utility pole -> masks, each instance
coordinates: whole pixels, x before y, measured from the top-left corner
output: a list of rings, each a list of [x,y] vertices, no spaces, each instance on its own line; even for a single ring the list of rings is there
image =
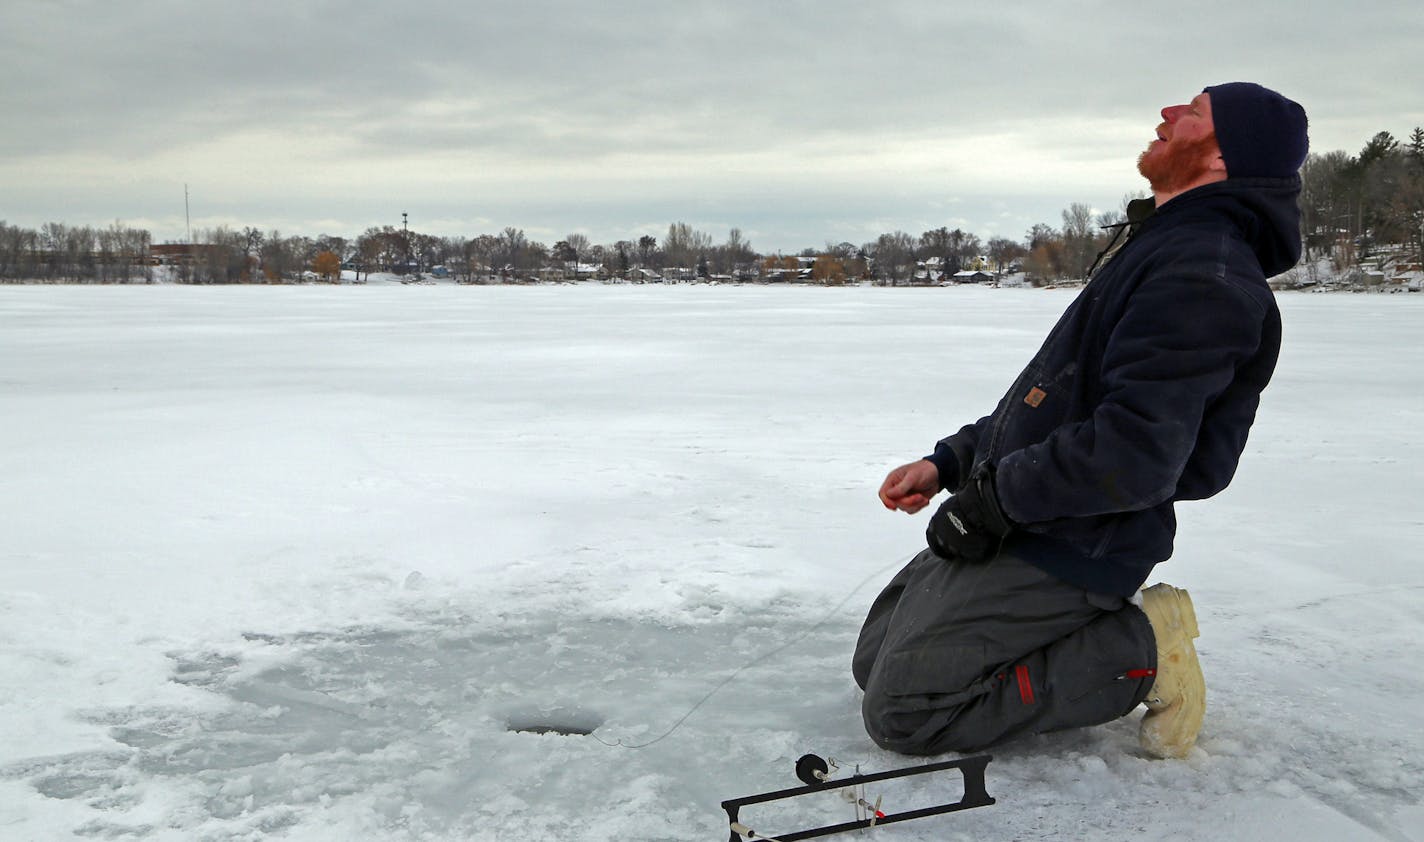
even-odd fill
[[[188,185],[186,182],[184,186],[185,192],[185,218],[187,233],[187,242],[190,246],[192,242],[191,221],[189,206],[189,192]]]
[[[408,229],[408,214],[402,211],[404,262],[407,271],[411,262],[411,253]]]

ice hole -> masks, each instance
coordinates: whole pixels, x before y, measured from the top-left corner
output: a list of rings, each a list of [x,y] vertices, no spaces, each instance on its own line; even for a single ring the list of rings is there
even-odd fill
[[[588,736],[604,723],[604,719],[596,714],[587,711],[567,709],[553,709],[515,713],[508,716],[506,724],[507,730],[513,732],[545,735],[550,734],[566,736]]]

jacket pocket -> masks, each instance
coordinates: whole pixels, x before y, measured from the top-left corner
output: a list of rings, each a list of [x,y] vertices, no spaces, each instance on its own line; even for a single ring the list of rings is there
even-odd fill
[[[1062,413],[1063,409],[1053,409],[1057,405],[1061,405],[1068,395],[1077,370],[1077,363],[1070,362],[1051,376],[1041,376],[1028,385],[1020,397],[1022,403],[1029,408]]]

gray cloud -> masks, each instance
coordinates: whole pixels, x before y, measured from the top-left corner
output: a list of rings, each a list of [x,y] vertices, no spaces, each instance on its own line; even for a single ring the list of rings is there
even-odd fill
[[[1115,208],[1122,193],[1139,186],[1131,165],[1166,104],[1186,100],[1205,83],[1254,78],[1300,99],[1311,112],[1314,148],[1357,150],[1377,130],[1403,135],[1424,121],[1424,99],[1410,64],[1424,33],[1424,18],[1408,5],[1365,0],[1347,10],[1332,2],[1202,3],[1165,12],[1148,4],[1027,2],[728,2],[697,4],[532,2],[371,4],[344,0],[291,4],[21,2],[0,9],[0,113],[7,115],[0,137],[0,215],[13,222],[151,220],[157,237],[176,236],[173,194],[184,181],[199,185],[211,219],[298,229],[345,220],[353,231],[413,207],[426,207],[425,218],[584,228],[607,240],[659,213],[733,221],[765,232],[764,248],[816,245],[840,232],[947,223],[946,198],[959,196],[953,215],[971,229],[1057,219],[1057,210],[1075,200]]]

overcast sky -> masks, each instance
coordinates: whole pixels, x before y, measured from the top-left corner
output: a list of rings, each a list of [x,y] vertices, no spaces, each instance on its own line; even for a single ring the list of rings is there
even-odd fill
[[[684,221],[722,241],[734,226],[761,252],[792,251],[844,240],[859,244],[896,229],[915,234],[941,226],[1018,239],[1037,221],[1056,225],[1072,201],[1115,210],[1125,194],[1146,188],[1133,166],[1167,105],[1187,101],[1205,85],[1234,80],[1259,81],[1300,101],[1310,114],[1312,151],[1358,150],[1379,130],[1403,139],[1424,121],[1424,11],[1404,0],[1173,3],[1018,0],[723,0],[719,2],[354,2],[4,0],[0,13],[0,218],[17,225],[123,223],[150,229],[156,243],[185,238],[184,184],[189,186],[193,230],[221,225],[352,236],[409,215],[413,231],[470,236],[515,226],[546,245],[578,231],[598,244],[665,233],[670,222]]]

